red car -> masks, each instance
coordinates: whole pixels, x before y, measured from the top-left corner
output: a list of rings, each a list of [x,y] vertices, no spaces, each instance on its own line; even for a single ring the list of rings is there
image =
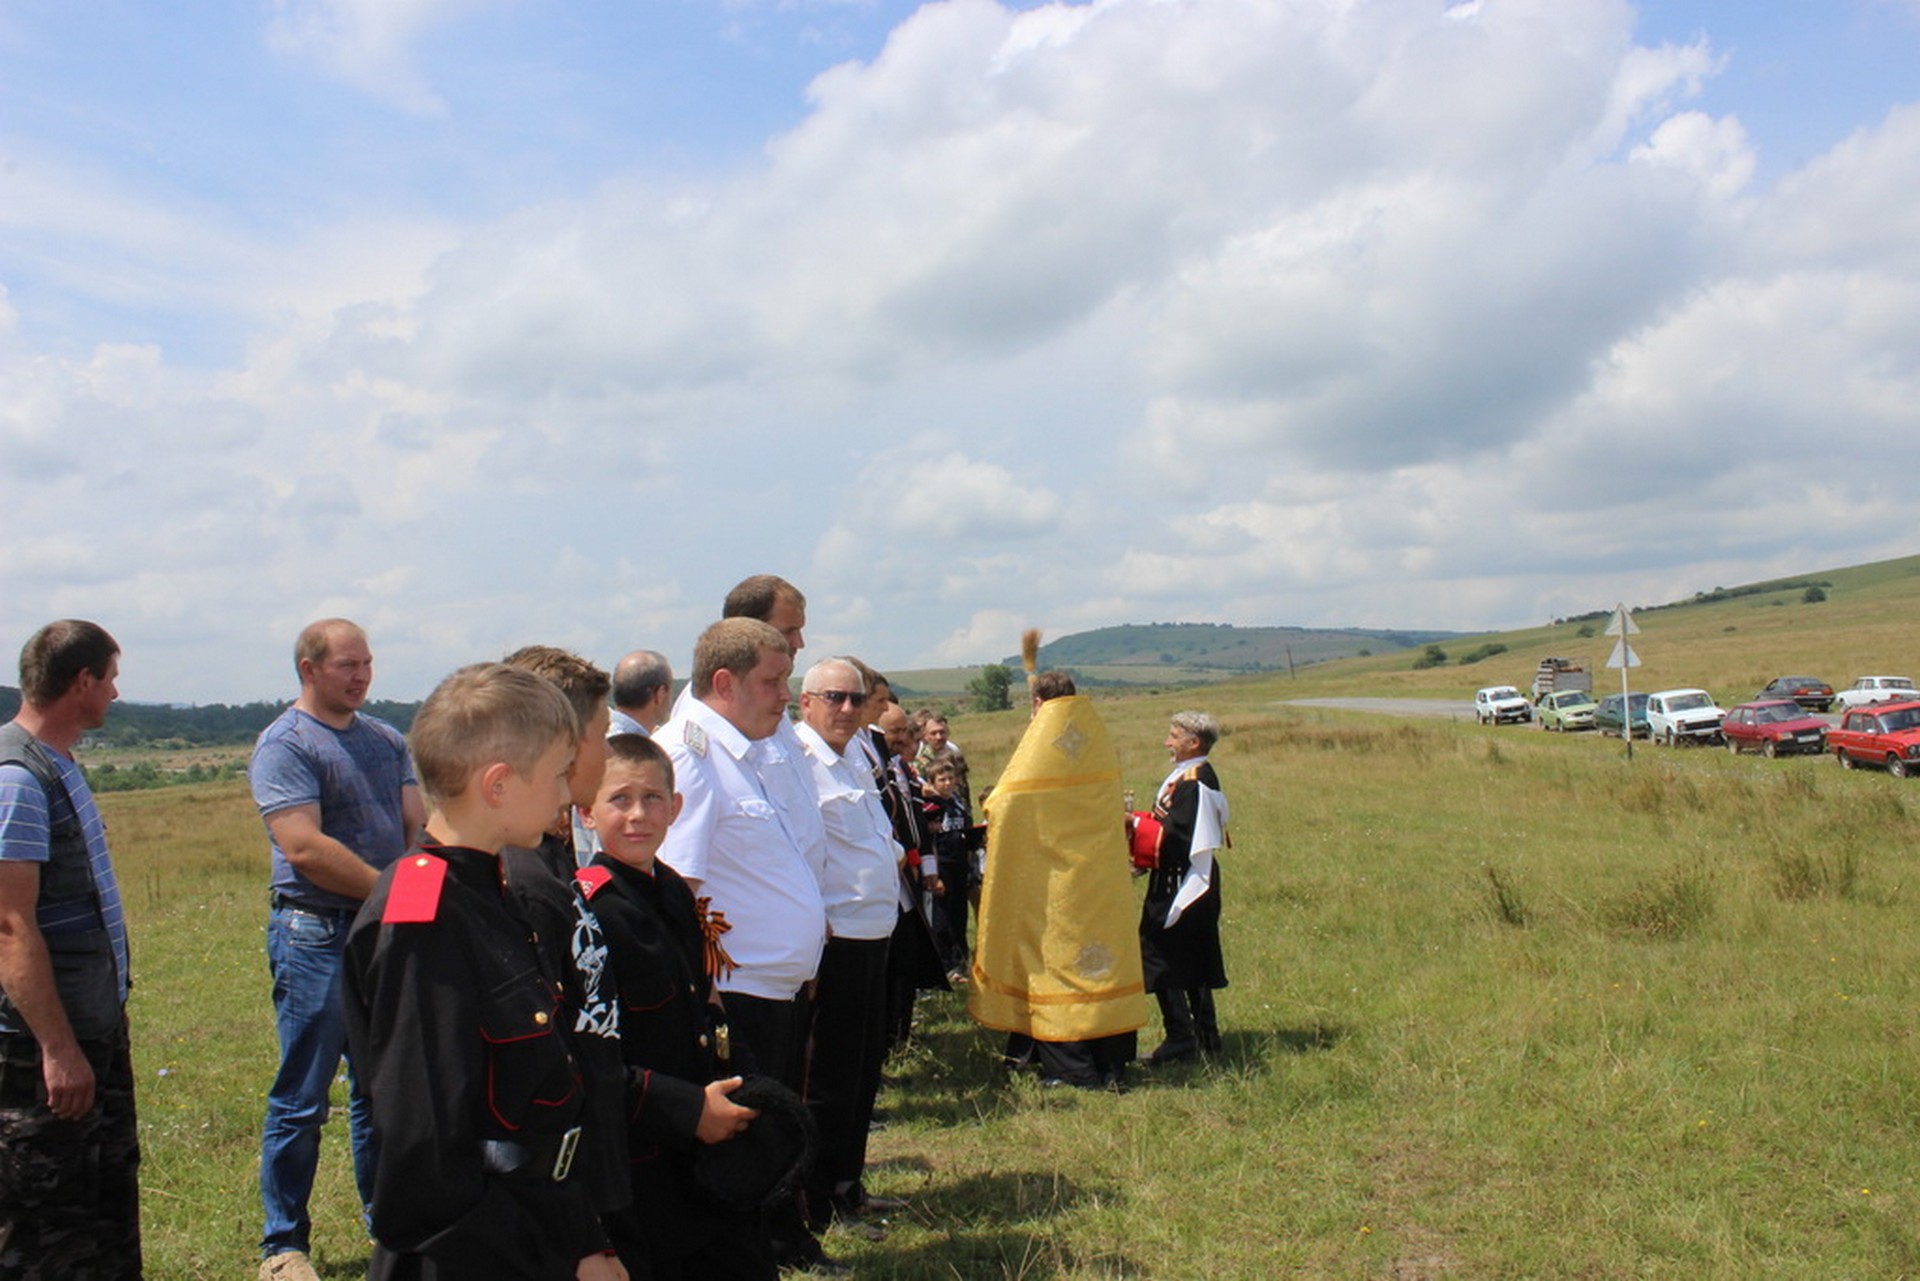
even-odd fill
[[[1730,710],[1720,728],[1728,750],[1736,755],[1745,750],[1757,750],[1770,758],[1783,754],[1802,752],[1818,754],[1826,749],[1827,728],[1824,722],[1804,711],[1794,700],[1768,699],[1741,704]]]
[[[1828,732],[1828,745],[1842,766],[1850,769],[1862,762],[1886,767],[1894,776],[1903,778],[1920,772],[1920,702],[1905,701],[1849,710],[1844,714],[1840,726]]]

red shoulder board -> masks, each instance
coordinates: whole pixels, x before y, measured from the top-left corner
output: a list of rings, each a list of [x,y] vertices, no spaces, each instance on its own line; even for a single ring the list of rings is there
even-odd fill
[[[444,859],[416,851],[405,855],[396,867],[382,919],[385,924],[410,923],[431,923],[436,917],[448,867]]]
[[[583,898],[591,901],[594,895],[611,882],[613,874],[605,866],[589,865],[576,871],[574,879]]]

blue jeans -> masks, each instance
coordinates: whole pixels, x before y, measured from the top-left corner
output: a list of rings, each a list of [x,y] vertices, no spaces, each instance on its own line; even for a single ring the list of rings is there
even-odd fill
[[[308,1203],[317,1170],[322,1128],[330,1111],[330,1088],[348,1046],[338,978],[351,915],[311,912],[288,906],[275,906],[270,913],[267,928],[267,951],[281,1052],[281,1063],[268,1097],[261,1149],[260,1189],[266,1219],[260,1248],[263,1256],[310,1248]],[[370,1203],[376,1154],[372,1133],[370,1103],[352,1076],[350,1062],[350,1132],[356,1181],[363,1207]]]

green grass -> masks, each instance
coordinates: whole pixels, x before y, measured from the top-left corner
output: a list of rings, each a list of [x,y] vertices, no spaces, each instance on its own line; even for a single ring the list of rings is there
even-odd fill
[[[1616,740],[1291,708],[1282,699],[1397,685],[1450,695],[1503,660],[1533,661],[1510,636],[1515,652],[1462,671],[1410,673],[1367,664],[1102,704],[1132,786],[1144,797],[1162,776],[1165,716],[1194,702],[1219,713],[1230,732],[1214,756],[1234,808],[1234,847],[1224,860],[1229,987],[1219,1001],[1228,1050],[1218,1061],[1145,1077],[1125,1096],[1055,1093],[1004,1075],[956,996],[925,999],[920,1041],[892,1063],[870,1186],[914,1200],[880,1243],[836,1233],[829,1245],[873,1278],[1888,1277],[1920,1273],[1920,1073],[1915,1066],[1920,937],[1914,926],[1920,785],[1811,758],[1773,760],[1639,746],[1630,762]],[[245,1276],[259,1224],[253,1184],[260,1106],[274,1058],[261,939],[267,855],[242,788],[224,784],[105,799],[136,928],[135,1054],[142,1077],[150,1276]],[[1855,584],[1838,573],[1828,603],[1771,607],[1750,598],[1652,615],[1642,640],[1651,667],[1729,695],[1774,673],[1805,670],[1839,681],[1900,662],[1918,583],[1910,572]],[[324,1275],[357,1276],[365,1257],[347,1184],[343,1134],[331,1134],[317,1206]],[[955,723],[980,780],[996,774],[1026,718],[1005,712]],[[1568,652],[1547,635],[1530,652]]]

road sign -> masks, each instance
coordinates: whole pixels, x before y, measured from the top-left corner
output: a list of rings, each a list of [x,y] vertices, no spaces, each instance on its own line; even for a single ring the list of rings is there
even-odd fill
[[[1603,634],[1610,636],[1623,636],[1637,634],[1641,631],[1632,620],[1629,612],[1623,603],[1617,605],[1611,621]]]
[[[1606,664],[1609,669],[1621,669],[1637,667],[1641,665],[1640,659],[1623,637],[1617,642]]]

